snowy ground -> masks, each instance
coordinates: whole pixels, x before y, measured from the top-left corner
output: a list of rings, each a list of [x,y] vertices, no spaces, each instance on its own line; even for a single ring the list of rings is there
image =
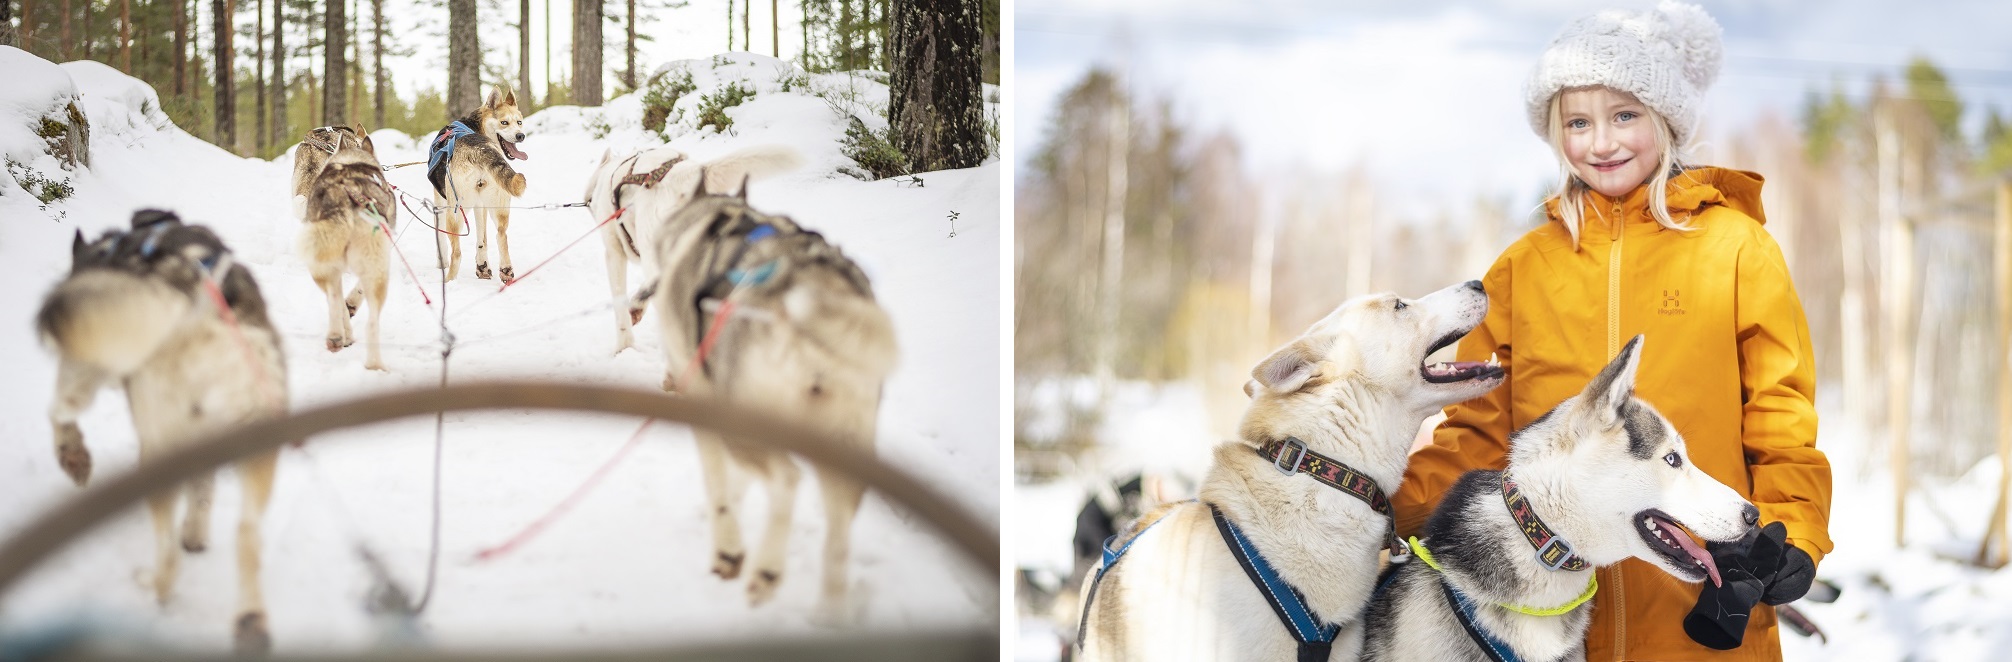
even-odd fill
[[[441,647],[523,648],[721,641],[809,631],[824,527],[815,486],[800,489],[783,587],[771,605],[747,608],[741,583],[722,583],[706,573],[711,543],[689,431],[664,424],[567,517],[510,556],[478,564],[472,553],[503,541],[567,495],[629,438],[640,420],[494,410],[447,416],[439,583],[422,622],[424,639]],[[42,210],[9,182],[0,183],[0,253],[15,283],[0,300],[0,468],[0,538],[77,490],[54,463],[47,417],[55,363],[33,335],[31,317],[43,293],[66,272],[71,234],[125,226],[137,207],[164,207],[213,228],[255,273],[285,340],[294,408],[389,390],[432,386],[441,378],[437,319],[402,266],[394,264],[382,339],[388,374],[363,370],[363,342],[334,355],[322,349],[326,309],[294,248],[299,222],[290,214],[290,157],[270,162],[235,157],[168,124],[146,86],[94,62],[63,64],[93,125],[94,167],[74,174],[75,197]],[[926,187],[860,181],[837,173],[843,123],[824,99],[777,87],[789,64],[740,52],[721,59],[687,61],[700,88],[678,104],[688,119],[699,96],[724,79],[751,80],[761,94],[728,112],[737,120],[731,136],[675,126],[672,144],[702,159],[751,145],[784,144],[802,152],[807,167],[751,189],[751,201],[824,232],[864,267],[896,325],[904,353],[881,408],[879,454],[998,526],[999,163],[924,175]],[[330,434],[285,455],[266,522],[265,593],[277,650],[359,649],[380,641],[362,604],[370,582],[352,550],[359,541],[377,549],[409,591],[421,586],[427,554],[434,424],[430,416]],[[465,243],[461,278],[448,285],[448,324],[459,337],[450,366],[455,383],[509,377],[654,388],[665,370],[654,317],[636,327],[638,349],[611,356],[614,332],[600,239],[593,236],[498,296],[498,282],[473,278],[473,242]],[[236,600],[233,552],[237,483],[227,475],[220,482],[211,551],[185,559],[176,599],[158,609],[140,582],[154,562],[147,516],[136,507],[58,555],[0,599],[0,629],[19,630],[84,618],[144,641],[222,651]],[[964,562],[922,523],[870,496],[854,527],[853,606],[868,628],[936,629],[998,622],[995,581]],[[639,125],[640,103],[632,94],[597,108],[554,107],[528,119],[525,204],[575,202],[603,149],[661,144]],[[517,212],[511,230],[514,266],[521,276],[595,224],[581,209]],[[101,477],[132,468],[137,449],[123,396],[105,390],[81,422]],[[439,305],[430,231],[401,213],[397,243]],[[384,164],[422,160],[422,145],[394,131],[372,135]],[[812,88],[854,88],[863,99],[885,99],[885,86],[841,76],[812,76]],[[43,62],[22,76],[55,97],[61,79]],[[392,184],[424,196],[423,167],[390,172]],[[32,155],[35,138],[0,131],[0,153]],[[22,92],[0,97],[0,126],[19,119]],[[748,511],[758,513],[764,496],[753,488]],[[30,63],[0,47],[8,65]],[[959,212],[954,239],[946,216]]]
[[[1847,426],[1835,402],[1820,401],[1820,445],[1834,465],[1831,533],[1836,547],[1819,568],[1818,577],[1835,583],[1843,590],[1835,604],[1794,603],[1829,635],[1828,643],[1782,631],[1785,660],[2004,660],[2012,657],[2012,570],[1979,569],[1966,563],[1974,555],[1997,491],[1999,460],[1991,456],[1954,482],[1919,481],[1909,500],[1908,547],[1894,546],[1894,490],[1877,440]],[[1181,430],[1202,430],[1201,409],[1193,404],[1199,397],[1191,387],[1123,384],[1114,398],[1114,412],[1099,434],[1108,443],[1102,459],[1085,462],[1117,476],[1142,469],[1197,476],[1216,440]],[[1073,562],[1070,544],[1076,515],[1088,496],[1087,478],[1015,485],[1013,497],[1014,539],[1007,543],[1022,571],[1045,578],[1067,577]],[[1023,600],[1011,623],[1016,659],[1026,662],[1056,660],[1059,637],[1073,636],[1077,622],[1057,620],[1075,615],[1073,587],[1059,601],[1067,603],[1045,614],[1029,614]],[[1043,402],[1053,405],[1061,398],[1050,393]]]

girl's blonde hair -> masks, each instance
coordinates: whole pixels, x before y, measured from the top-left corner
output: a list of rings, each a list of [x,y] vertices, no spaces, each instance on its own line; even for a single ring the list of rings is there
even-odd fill
[[[1548,137],[1560,166],[1561,182],[1552,199],[1558,200],[1558,215],[1571,237],[1574,249],[1578,249],[1584,218],[1582,199],[1591,190],[1576,174],[1563,146],[1564,129],[1561,110],[1561,98],[1566,90],[1562,90],[1549,101]],[[1667,185],[1671,176],[1684,168],[1682,161],[1678,156],[1672,132],[1665,118],[1651,108],[1645,108],[1645,115],[1651,121],[1656,138],[1656,149],[1659,155],[1659,165],[1646,184],[1649,188],[1648,211],[1657,223],[1672,230],[1685,231],[1696,229],[1685,221],[1678,221],[1671,216],[1667,207]]]

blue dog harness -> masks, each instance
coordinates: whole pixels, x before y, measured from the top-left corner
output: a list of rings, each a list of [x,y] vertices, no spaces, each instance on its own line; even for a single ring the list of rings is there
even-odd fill
[[[1164,514],[1160,517],[1144,524],[1137,533],[1121,547],[1114,550],[1111,546],[1117,539],[1117,535],[1110,536],[1102,545],[1102,563],[1097,570],[1081,611],[1078,634],[1076,645],[1079,650],[1083,647],[1087,630],[1087,620],[1091,606],[1094,602],[1097,590],[1106,573],[1123,557],[1124,553],[1153,527],[1166,518]]]
[[[444,160],[451,161],[455,143],[464,136],[476,133],[461,121],[454,121],[442,130],[434,140],[429,152],[428,167],[429,172],[435,169]]]
[[[1234,524],[1224,517],[1220,510],[1211,504],[1211,512],[1219,530],[1239,564],[1258,587],[1274,611],[1297,642],[1299,662],[1320,662],[1329,659],[1332,644],[1340,629],[1338,624],[1324,622],[1311,612],[1299,591],[1283,580]]]

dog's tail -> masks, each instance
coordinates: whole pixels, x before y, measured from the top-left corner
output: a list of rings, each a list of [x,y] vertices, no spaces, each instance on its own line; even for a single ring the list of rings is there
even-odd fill
[[[158,282],[105,271],[85,272],[64,282],[48,295],[37,315],[37,328],[42,341],[65,359],[89,365],[117,376],[133,373],[177,331],[174,320],[181,320],[195,302],[188,296]]]
[[[505,189],[511,196],[521,196],[524,192],[526,188],[526,178],[520,173],[513,172],[507,178],[503,180]]]
[[[806,335],[813,345],[822,348],[830,361],[849,364],[874,382],[882,381],[893,369],[898,359],[898,349],[892,319],[870,296],[864,296],[840,274],[823,270],[797,275],[799,285],[791,289],[782,299],[783,312],[801,334]]]
[[[716,193],[729,193],[737,189],[744,180],[762,180],[775,175],[791,171],[801,167],[802,159],[795,149],[781,145],[765,145],[745,148],[708,162],[704,166],[707,190]]]

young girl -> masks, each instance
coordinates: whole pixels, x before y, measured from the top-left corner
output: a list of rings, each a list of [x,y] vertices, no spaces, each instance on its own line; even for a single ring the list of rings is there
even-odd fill
[[[1638,559],[1601,570],[1585,651],[1587,660],[1778,659],[1781,654],[1773,605],[1801,597],[1818,562],[1833,547],[1827,532],[1831,479],[1827,457],[1815,448],[1814,359],[1803,311],[1778,246],[1763,228],[1759,176],[1748,172],[1682,165],[1678,157],[1694,136],[1703,91],[1715,79],[1720,59],[1719,27],[1701,8],[1666,0],[1653,13],[1604,12],[1570,23],[1545,51],[1527,87],[1528,119],[1560,159],[1561,188],[1546,204],[1550,220],[1506,249],[1484,277],[1490,304],[1487,320],[1459,344],[1458,359],[1470,362],[1497,356],[1509,374],[1505,384],[1484,397],[1450,407],[1431,444],[1415,453],[1395,501],[1400,536],[1416,535],[1444,491],[1467,469],[1503,469],[1509,435],[1576,393],[1636,334],[1646,334],[1636,394],[1658,408],[1682,432],[1694,463],[1759,506],[1764,536],[1748,550],[1712,549],[1725,578],[1723,586],[1687,584]]]

